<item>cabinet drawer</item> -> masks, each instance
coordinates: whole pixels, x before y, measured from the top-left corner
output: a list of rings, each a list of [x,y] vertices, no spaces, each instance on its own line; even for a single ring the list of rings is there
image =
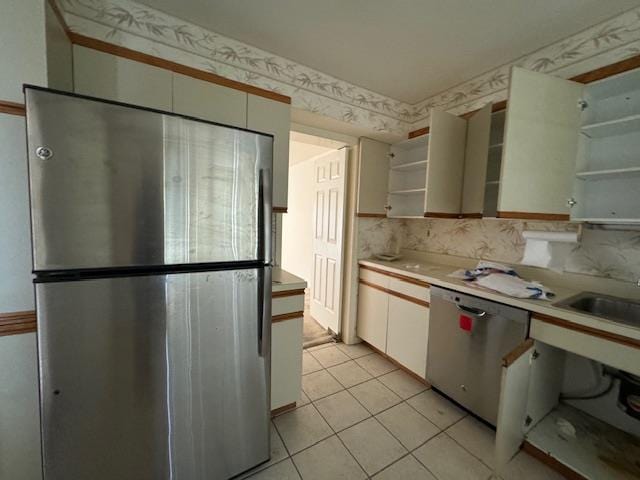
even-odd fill
[[[430,291],[429,287],[423,286],[405,281],[400,279],[394,278],[389,278],[389,289],[399,293],[405,295],[424,301],[429,302],[430,300]]]
[[[361,338],[381,351],[386,352],[387,336],[387,323],[389,295],[386,293],[377,289],[361,283],[359,286],[357,328],[357,335]]]
[[[369,283],[371,283],[384,288],[389,288],[390,280],[391,278],[388,276],[371,270],[366,268],[361,267],[359,270],[359,278]]]
[[[393,296],[389,296],[388,315],[387,354],[402,365],[422,378],[426,378],[427,347],[428,343],[429,308]]]
[[[299,295],[287,296],[278,296],[272,298],[272,314],[273,316],[291,313],[296,312],[302,312],[304,309],[304,293]]]

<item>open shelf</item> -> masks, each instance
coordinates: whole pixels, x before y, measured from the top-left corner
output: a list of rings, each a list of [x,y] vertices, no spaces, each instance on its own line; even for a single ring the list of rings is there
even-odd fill
[[[588,479],[626,480],[632,478],[640,478],[640,467],[637,463],[638,447],[638,439],[631,435],[566,404],[560,404],[545,417],[526,434],[526,441]],[[567,425],[562,430],[558,425]],[[575,434],[570,432],[575,428]]]
[[[605,224],[628,225],[637,225],[640,221],[638,218],[609,218],[611,217],[603,218],[581,217],[572,217],[571,220],[575,222],[582,222],[598,224]]]
[[[388,218],[405,219],[423,219],[425,218],[424,215],[388,215]]]
[[[390,191],[389,194],[398,195],[409,195],[414,194],[423,193],[427,190],[424,188],[417,188],[419,189],[414,189],[398,190]]]
[[[426,168],[427,164],[427,160],[417,161],[408,163],[395,165],[391,167],[391,170],[398,171],[406,171],[421,170]]]
[[[606,121],[588,124],[582,127],[582,133],[591,138],[600,138],[610,136],[616,136],[628,133],[640,131],[640,114],[635,114]]]
[[[612,169],[608,169],[589,171],[585,171],[576,173],[576,177],[580,179],[587,180],[598,180],[610,178],[617,178],[631,176],[636,176],[640,175],[640,167],[630,167],[626,168]]]

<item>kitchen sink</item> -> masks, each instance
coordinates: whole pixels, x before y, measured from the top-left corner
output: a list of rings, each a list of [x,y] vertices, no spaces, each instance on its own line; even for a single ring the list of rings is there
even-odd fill
[[[640,302],[591,292],[583,292],[579,294],[554,304],[554,306],[596,316],[618,323],[638,327],[640,327]]]

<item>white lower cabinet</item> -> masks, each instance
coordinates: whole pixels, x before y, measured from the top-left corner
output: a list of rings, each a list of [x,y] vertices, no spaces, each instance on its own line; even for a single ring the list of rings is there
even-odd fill
[[[398,275],[388,276],[379,270],[373,271],[363,266],[360,270],[360,278],[357,323],[357,335],[363,340],[387,355],[392,359],[421,378],[426,378],[426,366],[428,342],[429,310],[429,289],[426,283],[408,279],[400,279]]]
[[[272,324],[271,357],[271,409],[274,410],[292,404],[298,400],[301,389],[302,365],[302,351],[303,317],[277,322]]]
[[[379,350],[385,352],[387,343],[387,326],[389,295],[385,292],[365,284],[361,283],[359,289],[358,309],[357,334],[359,337]]]
[[[426,368],[429,314],[429,308],[424,306],[389,294],[388,305],[387,344],[386,353],[401,364],[422,378],[426,378]]]

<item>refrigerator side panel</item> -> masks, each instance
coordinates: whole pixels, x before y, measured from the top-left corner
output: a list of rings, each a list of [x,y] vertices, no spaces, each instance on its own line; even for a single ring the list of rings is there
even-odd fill
[[[88,478],[95,480],[122,478],[150,479],[177,478],[193,479],[228,478],[269,459],[269,352],[261,351],[260,332],[268,338],[269,330],[264,331],[259,309],[260,282],[264,275],[263,269],[248,269],[36,284],[39,331],[43,449],[45,480]]]
[[[260,170],[271,163],[272,137],[147,110],[36,89],[26,88],[26,96],[34,268],[38,272],[90,268],[107,268],[261,260],[259,244]]]

